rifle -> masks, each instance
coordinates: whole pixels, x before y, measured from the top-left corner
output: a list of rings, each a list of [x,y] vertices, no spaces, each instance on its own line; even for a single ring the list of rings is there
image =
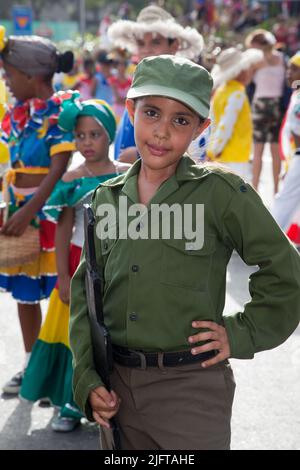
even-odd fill
[[[87,301],[89,316],[95,368],[107,390],[111,392],[110,378],[110,374],[113,368],[113,360],[111,340],[110,335],[105,325],[104,320],[102,300],[102,277],[97,266],[94,235],[95,217],[92,209],[88,204],[84,204],[84,224],[85,240],[86,262],[87,266],[85,280]],[[111,429],[101,428],[101,434],[103,431],[106,444],[113,450],[121,450],[120,432],[116,418],[114,417],[110,419]]]

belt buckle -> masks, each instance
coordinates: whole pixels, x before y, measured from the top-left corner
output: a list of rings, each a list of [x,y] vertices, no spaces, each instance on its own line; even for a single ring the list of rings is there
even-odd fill
[[[139,356],[141,363],[140,367],[142,370],[146,370],[147,366],[146,357],[144,353],[140,351],[134,350],[136,351],[131,351],[133,350],[129,351],[133,354],[135,354]]]

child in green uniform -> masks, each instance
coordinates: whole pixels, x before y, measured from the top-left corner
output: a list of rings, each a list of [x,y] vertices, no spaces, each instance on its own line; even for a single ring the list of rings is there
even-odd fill
[[[70,342],[74,358],[74,397],[88,418],[107,428],[111,417],[116,414],[121,428],[122,449],[228,449],[230,445],[230,424],[235,385],[228,358],[250,359],[257,352],[275,347],[285,341],[298,325],[300,313],[300,258],[253,189],[238,176],[215,166],[197,166],[185,153],[188,146],[208,125],[209,102],[212,85],[211,75],[203,68],[186,59],[166,55],[146,58],[138,65],[132,86],[128,93],[127,107],[135,128],[135,140],[141,157],[126,174],[106,182],[94,193],[92,206],[96,215],[96,255],[99,268],[103,274],[103,306],[105,321],[113,340],[114,369],[111,375],[112,392],[106,390],[94,366],[84,284],[86,265],[84,249],[79,267],[72,280],[71,301]],[[226,285],[226,269],[234,248],[248,265],[258,265],[259,270],[250,276],[249,285],[252,299],[241,311],[229,316],[223,316]]]

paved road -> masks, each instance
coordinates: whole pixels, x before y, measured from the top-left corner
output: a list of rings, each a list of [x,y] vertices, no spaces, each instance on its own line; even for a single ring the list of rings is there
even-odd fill
[[[300,327],[285,344],[272,351],[260,353],[251,361],[231,360],[236,377],[237,388],[232,421],[232,449],[300,449]],[[23,403],[16,398],[6,399],[2,396],[0,400],[0,449],[98,449],[98,437],[96,425],[85,423],[73,433],[63,434],[51,432],[50,424],[54,411],[50,408],[41,408],[36,404]],[[8,294],[1,294],[0,299],[0,386],[18,370],[23,358],[21,337],[15,305]],[[240,308],[249,297],[247,286],[248,278],[253,269],[246,266],[235,254],[229,264],[228,281],[228,292],[225,310],[227,314]],[[262,187],[264,199],[268,205],[271,201],[270,172],[270,161],[266,160]],[[47,307],[47,302],[43,302],[43,312]]]

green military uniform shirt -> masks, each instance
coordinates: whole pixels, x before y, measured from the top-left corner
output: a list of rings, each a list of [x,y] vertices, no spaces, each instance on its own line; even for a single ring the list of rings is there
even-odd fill
[[[193,320],[210,320],[226,326],[232,358],[252,358],[256,352],[273,348],[285,341],[298,325],[300,314],[300,257],[274,220],[255,191],[238,176],[223,169],[212,166],[197,166],[189,157],[183,156],[179,163],[175,174],[162,184],[148,205],[148,210],[141,222],[147,222],[151,215],[150,204],[204,204],[204,243],[202,248],[193,249],[193,243],[186,239],[122,239],[118,223],[109,225],[109,233],[117,232],[117,239],[96,240],[97,261],[104,274],[103,299],[105,322],[110,332],[113,344],[146,351],[175,351],[192,348],[187,338],[197,332],[191,326]],[[94,368],[84,283],[85,273],[85,255],[83,250],[81,262],[72,280],[71,299],[70,342],[74,358],[74,399],[91,419],[91,410],[87,401],[89,392],[102,383]],[[249,286],[251,301],[246,304],[243,311],[227,316],[223,316],[226,286],[226,270],[234,248],[248,266],[259,266],[258,271],[250,275]],[[141,162],[137,161],[126,174],[104,183],[94,193],[92,205],[95,215],[102,204],[110,204],[117,208],[121,195],[129,206],[138,203],[137,180]],[[101,220],[96,215],[96,223]]]

